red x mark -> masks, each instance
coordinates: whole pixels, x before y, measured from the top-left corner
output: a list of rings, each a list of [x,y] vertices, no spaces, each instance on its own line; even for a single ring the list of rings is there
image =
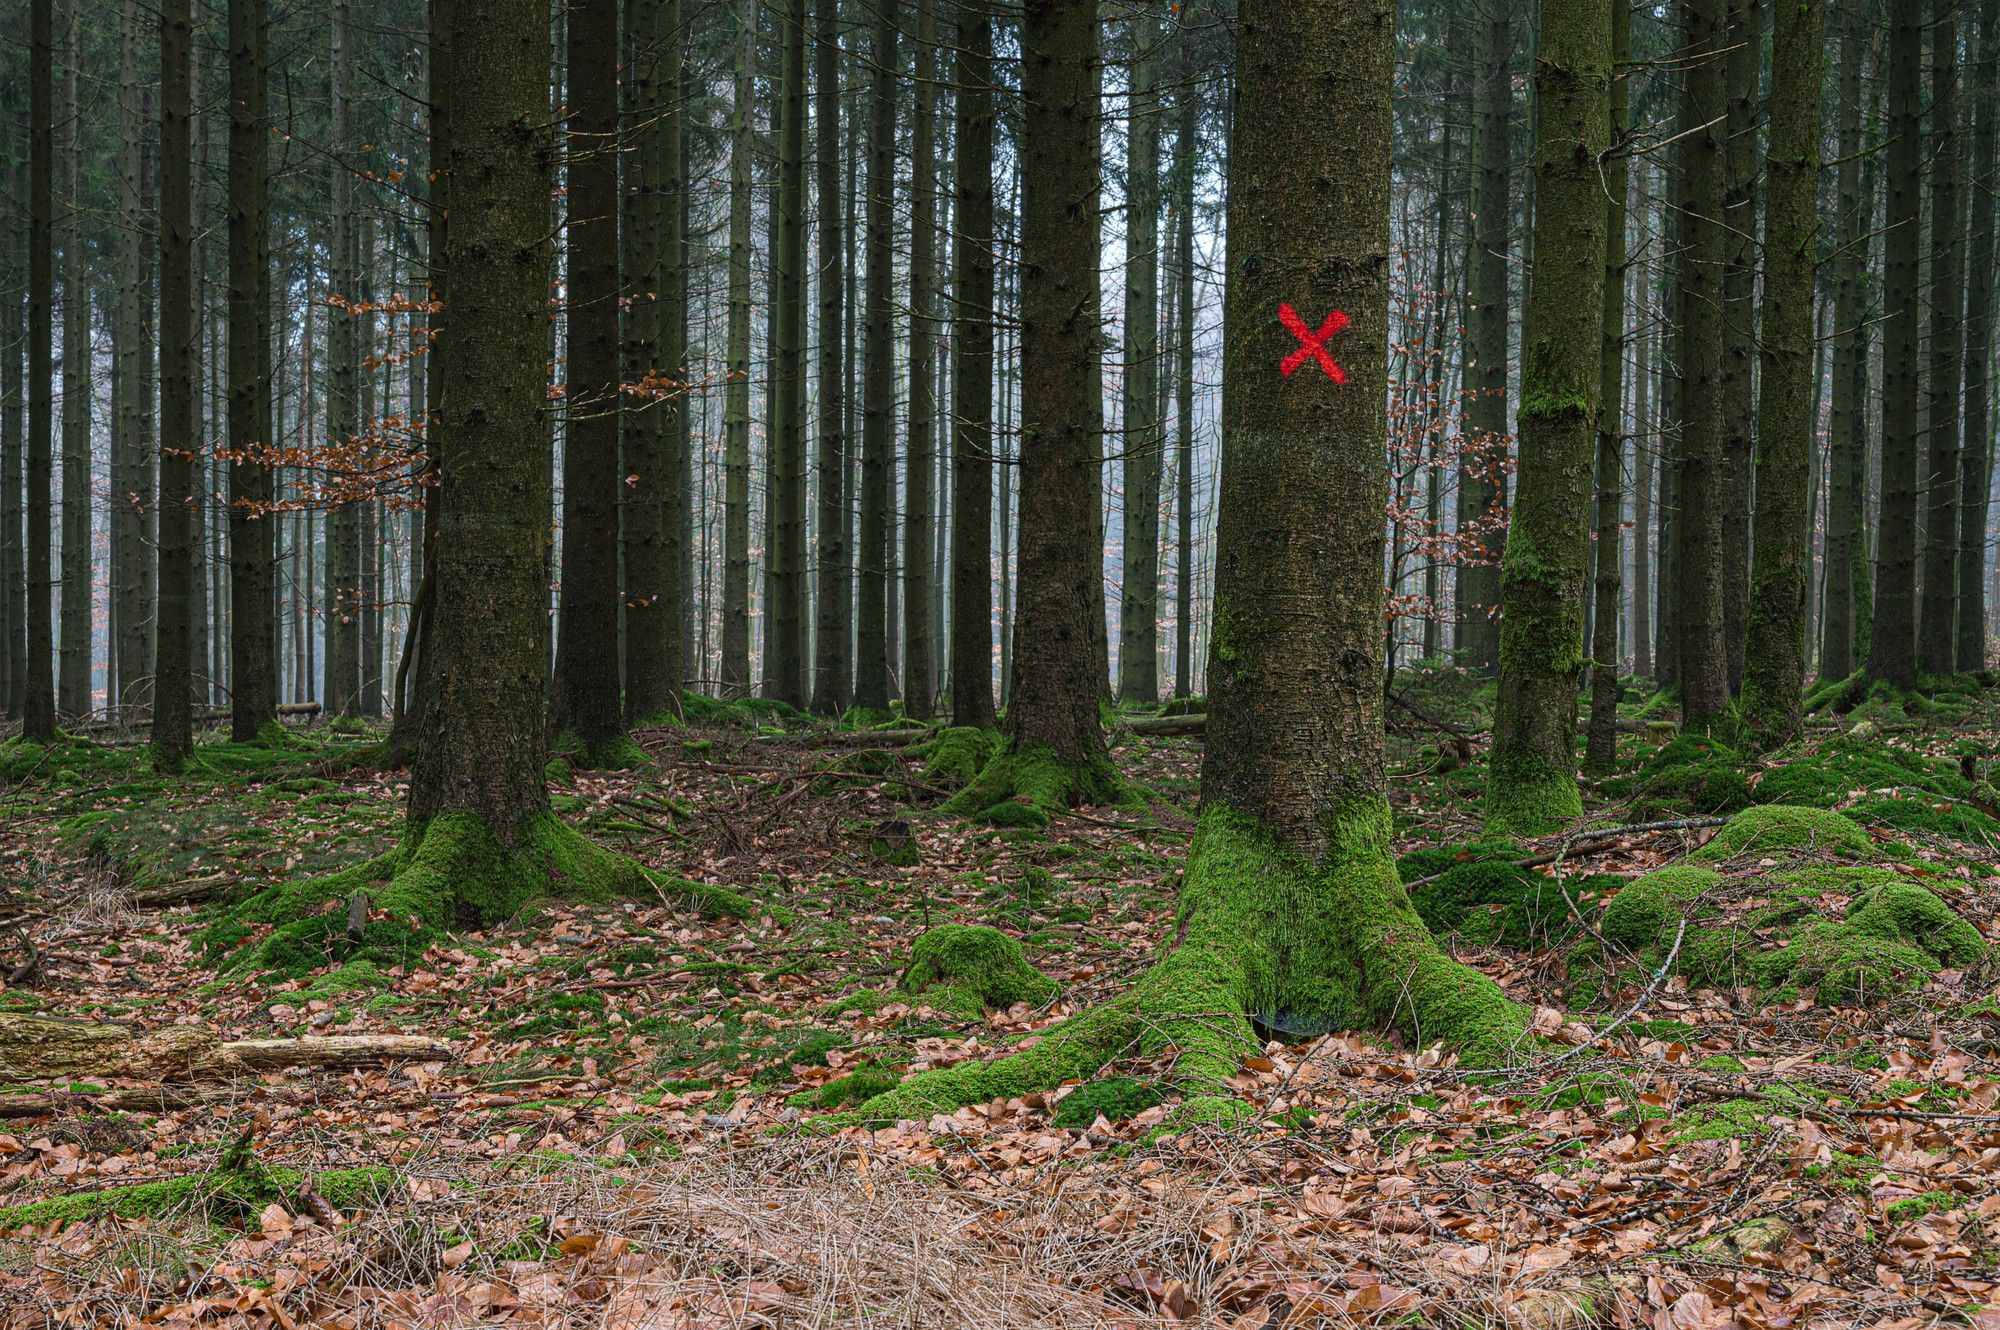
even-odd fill
[[[1346,373],[1325,347],[1325,343],[1348,326],[1350,321],[1345,312],[1337,309],[1330,313],[1316,333],[1311,332],[1289,302],[1280,304],[1279,319],[1303,344],[1281,361],[1281,374],[1288,377],[1310,358],[1316,359],[1325,374],[1337,384],[1346,384]]]

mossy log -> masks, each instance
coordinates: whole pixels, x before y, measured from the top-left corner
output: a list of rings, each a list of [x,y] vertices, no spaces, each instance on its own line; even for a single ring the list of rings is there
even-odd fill
[[[1199,736],[1206,733],[1208,718],[1207,713],[1193,713],[1184,715],[1136,718],[1126,723],[1129,729],[1135,734],[1147,737]],[[1417,711],[1418,717],[1446,733],[1462,737],[1486,737],[1491,731],[1487,728],[1453,725],[1438,721]],[[1672,725],[1672,722],[1649,722],[1643,719],[1628,717],[1617,717],[1614,725],[1619,733],[1648,734],[1654,724]],[[1588,727],[1587,718],[1579,718],[1577,725],[1578,731],[1583,733]],[[1399,695],[1392,695],[1405,709],[1414,710],[1403,703]]]
[[[15,1081],[62,1079],[161,1081],[199,1080],[294,1067],[354,1067],[399,1060],[437,1060],[451,1057],[449,1044],[416,1035],[369,1035],[223,1041],[211,1030],[191,1025],[144,1031],[125,1025],[0,1012],[0,1079]]]

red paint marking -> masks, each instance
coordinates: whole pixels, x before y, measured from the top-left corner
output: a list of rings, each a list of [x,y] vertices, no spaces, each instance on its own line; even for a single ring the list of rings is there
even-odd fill
[[[1327,341],[1349,326],[1350,319],[1343,311],[1336,309],[1329,314],[1316,333],[1310,330],[1291,305],[1287,302],[1280,305],[1279,319],[1303,344],[1283,359],[1280,366],[1282,375],[1288,377],[1310,359],[1316,359],[1324,373],[1337,384],[1346,384],[1346,373],[1324,346]]]

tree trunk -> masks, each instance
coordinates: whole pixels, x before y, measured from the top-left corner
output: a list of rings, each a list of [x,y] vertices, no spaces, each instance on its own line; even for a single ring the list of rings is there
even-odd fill
[[[349,130],[352,100],[349,8],[346,0],[331,3],[331,53],[329,75],[331,137],[326,160],[331,214],[328,249],[327,356],[325,388],[326,444],[336,457],[352,457],[362,426],[359,414],[361,353],[356,305],[361,295],[357,281],[358,253],[353,171],[348,160],[353,148]],[[329,714],[352,717],[359,713],[362,532],[358,503],[344,498],[326,512],[327,595],[325,613],[325,701]],[[329,479],[335,487],[346,488],[347,478],[336,465]]]
[[[1931,165],[1929,251],[1928,457],[1920,481],[1927,501],[1917,664],[1922,675],[1948,676],[1955,666],[1958,562],[1961,394],[1963,378],[1963,283],[1960,260],[1964,234],[1958,175],[1959,61],[1959,0],[1930,0],[1931,90],[1926,156]]]
[[[91,526],[92,497],[90,299],[79,185],[81,170],[81,105],[79,93],[81,6],[70,0],[62,16],[63,122],[62,175],[63,213],[62,495],[60,624],[57,710],[64,716],[87,716],[93,709],[91,682],[93,556]]]
[[[1993,194],[2000,143],[1996,143],[1996,102],[2000,102],[2000,3],[1982,0],[1978,9],[1978,54],[1974,72],[1973,140],[1968,160],[1976,166],[1976,178],[1970,191],[1973,213],[1969,226],[1965,334],[1965,441],[1960,473],[1962,497],[1958,577],[1959,597],[1954,665],[1961,672],[1985,668],[1987,648],[1986,552],[1993,463],[1992,373],[1994,342],[1993,305],[1995,246],[1995,212]]]
[[[1724,124],[1722,222],[1724,265],[1722,271],[1722,441],[1720,475],[1722,514],[1722,631],[1730,696],[1737,695],[1741,688],[1750,587],[1750,527],[1753,436],[1754,367],[1757,354],[1756,254],[1758,173],[1757,129],[1762,0],[1727,0],[1726,110]]]
[[[1175,166],[1178,221],[1175,266],[1179,319],[1175,381],[1177,498],[1175,698],[1192,696],[1195,644],[1193,639],[1194,405],[1194,347],[1196,326],[1194,266],[1195,193],[1199,98],[1194,86],[1184,83],[1177,93],[1179,119]]]
[[[1756,470],[1755,579],[1746,644],[1743,709],[1751,728],[1771,747],[1791,742],[1802,730],[1801,701],[1806,669],[1806,596],[1811,547],[1808,500],[1816,447],[1814,399],[1815,305],[1824,25],[1822,0],[1790,0],[1777,6],[1773,47],[1770,146],[1767,156],[1761,373]]]
[[[1862,67],[1868,47],[1859,9],[1843,5],[1834,11],[1841,28],[1837,117],[1836,220],[1833,255],[1834,334],[1830,412],[1830,473],[1823,558],[1825,565],[1819,672],[1824,679],[1843,679],[1855,670],[1855,600],[1857,579],[1866,579],[1863,502],[1867,420],[1863,271],[1866,260],[1869,205],[1860,192],[1862,129]]]
[[[1889,70],[1888,182],[1882,404],[1881,489],[1873,620],[1867,670],[1870,677],[1900,688],[1914,688],[1917,678],[1915,615],[1917,543],[1919,365],[1919,268],[1922,240],[1919,207],[1924,146],[1920,136],[1923,13],[1914,0],[1891,7]]]
[[[1501,560],[1508,529],[1503,465],[1508,434],[1507,373],[1509,302],[1510,130],[1512,95],[1510,5],[1485,6],[1480,27],[1478,80],[1474,98],[1470,196],[1473,219],[1468,257],[1468,308],[1466,318],[1466,408],[1456,527],[1459,547],[1455,584],[1457,654],[1462,665],[1488,675],[1498,669]]]
[[[866,302],[862,378],[863,406],[862,470],[856,571],[858,578],[857,633],[854,704],[872,718],[886,712],[890,696],[889,661],[889,510],[893,503],[894,420],[893,245],[894,234],[897,1],[879,0],[872,36],[865,219]]]
[[[1605,253],[1600,329],[1600,406],[1597,426],[1594,596],[1596,614],[1590,651],[1591,712],[1585,766],[1601,774],[1615,768],[1619,657],[1618,617],[1622,593],[1622,542],[1627,259],[1626,216],[1629,183],[1630,7],[1613,5],[1610,20],[1610,65],[1607,101],[1610,155],[1604,166]],[[1643,541],[1643,528],[1637,528],[1634,537]]]
[[[22,299],[27,285],[22,260],[28,239],[21,223],[23,209],[15,208],[0,216],[0,714],[10,720],[21,719],[26,689],[26,633],[23,451],[25,391],[23,360],[27,341]],[[10,196],[25,201],[28,193],[25,167],[17,151],[0,171],[0,180]],[[1,110],[10,139],[24,138],[27,126],[14,89]]]
[[[754,0],[742,0],[736,20],[729,184],[727,374],[725,393],[724,561],[720,682],[724,697],[743,697],[750,692],[750,396],[751,194],[755,125],[753,98],[756,84],[757,6]]]
[[[1151,8],[1142,8],[1133,23],[1127,140],[1125,342],[1122,522],[1119,698],[1151,705],[1158,700],[1158,649],[1159,511],[1164,442],[1159,417],[1158,275],[1158,169],[1160,117],[1157,78],[1159,23]]]
[[[1607,205],[1599,161],[1609,141],[1610,9],[1599,0],[1543,0],[1536,72],[1536,260],[1524,330],[1519,466],[1502,578],[1500,669],[1486,801],[1488,831],[1519,836],[1544,835],[1581,815],[1574,746],[1576,704],[1584,651],[1583,613],[1588,574],[1592,460],[1600,410],[1605,310]]]
[[[773,696],[796,707],[806,705],[806,533],[805,352],[807,311],[805,122],[806,116],[806,9],[804,0],[785,0],[779,9],[779,38],[782,54],[779,89],[777,186],[774,192],[772,276],[774,309],[773,378],[770,388],[771,421],[768,435],[774,485],[766,503],[772,538],[768,554],[772,595],[766,613],[765,672]]]
[[[53,21],[50,0],[30,0],[29,106],[28,427],[26,466],[26,558],[24,563],[27,616],[23,737],[33,740],[53,739],[56,715],[53,671],[51,533],[53,374]]]
[[[210,1027],[181,1025],[143,1031],[124,1025],[9,1013],[0,1015],[0,1079],[11,1081],[129,1079],[143,1081],[184,1081],[303,1066],[356,1067],[394,1060],[441,1060],[451,1057],[450,1046],[422,1036],[380,1035],[222,1041]],[[168,0],[170,12],[182,0]]]
[[[191,0],[165,0],[161,8],[160,235],[160,510],[158,522],[158,603],[151,740],[155,768],[177,772],[191,751],[194,692],[193,621],[195,472],[200,453],[196,414],[197,351],[200,323],[194,292],[194,222],[192,200],[192,73],[193,43]]]
[[[952,406],[951,642],[952,720],[957,725],[986,729],[994,726],[992,550],[994,304],[994,119],[992,91],[992,16],[988,0],[961,0],[956,38],[952,303]]]
[[[1690,62],[1686,72],[1685,211],[1686,242],[1680,268],[1681,326],[1681,422],[1675,502],[1678,670],[1686,728],[1703,733],[1727,713],[1729,694],[1723,615],[1724,465],[1724,321],[1721,274],[1728,258],[1723,229],[1726,107],[1725,76],[1726,27],[1723,0],[1682,0],[1685,45]]]
[[[848,440],[846,431],[845,350],[843,303],[846,255],[842,235],[839,0],[815,0],[814,94],[817,192],[818,348],[816,396],[818,484],[815,543],[817,580],[812,709],[823,716],[844,712],[850,696],[849,619],[850,552],[846,539]]]
[[[937,687],[931,642],[930,608],[936,435],[935,324],[935,233],[937,204],[935,174],[935,37],[934,0],[914,0],[912,155],[917,166],[912,179],[909,257],[910,310],[908,352],[910,387],[903,506],[902,577],[903,628],[902,643],[904,711],[912,719],[929,719]]]
[[[266,0],[228,0],[228,39],[230,55],[228,369],[229,529],[231,614],[230,687],[232,738],[250,742],[274,716],[278,697],[273,532],[277,522],[268,514],[273,494],[268,450],[271,443],[270,277],[268,251],[268,110],[266,64]]]

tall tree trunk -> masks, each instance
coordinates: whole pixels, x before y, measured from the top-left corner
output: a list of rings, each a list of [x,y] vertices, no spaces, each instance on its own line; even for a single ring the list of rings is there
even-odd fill
[[[937,194],[934,171],[936,38],[933,0],[914,0],[912,155],[917,168],[913,171],[909,255],[910,310],[908,353],[910,387],[904,491],[902,559],[903,618],[902,649],[905,715],[917,720],[931,717],[937,687],[931,642],[930,608],[934,491],[936,390],[935,367],[935,261]]]
[[[1929,361],[1928,458],[1920,481],[1927,500],[1917,666],[1924,675],[1948,676],[1955,666],[1959,520],[1960,396],[1963,380],[1963,287],[1960,258],[1964,238],[1958,174],[1959,32],[1960,0],[1931,0],[1929,29],[1931,97],[1926,155],[1931,165],[1929,252]]]
[[[157,770],[178,772],[192,748],[194,530],[195,476],[200,447],[195,415],[199,311],[194,297],[192,177],[192,0],[165,0],[161,7],[159,380],[160,384],[160,504],[158,524],[158,614],[153,668],[152,756]]]
[[[1536,254],[1523,339],[1519,469],[1502,576],[1500,667],[1485,809],[1488,829],[1515,835],[1542,835],[1581,815],[1575,757],[1575,714],[1584,650],[1583,614],[1588,572],[1592,460],[1601,402],[1607,211],[1599,163],[1609,144],[1610,8],[1599,0],[1542,0],[1539,54],[1536,63]]]
[[[23,260],[28,236],[21,225],[24,209],[15,207],[0,217],[0,714],[11,720],[21,718],[26,689],[26,634],[23,448],[25,393],[23,362],[27,337],[23,306],[26,284]],[[28,128],[17,85],[11,79],[0,111],[9,140],[18,143]],[[17,150],[0,169],[0,182],[10,198],[26,203],[28,191],[26,171]]]
[[[1781,745],[1797,737],[1802,727],[1801,697],[1805,678],[1807,580],[1812,550],[1808,508],[1810,480],[1816,454],[1814,397],[1816,332],[1814,302],[1817,241],[1824,27],[1823,0],[1789,0],[1777,6],[1774,32],[1770,140],[1767,158],[1761,370],[1756,471],[1755,582],[1747,634],[1743,697],[1745,718],[1766,744]]]
[[[727,377],[725,392],[724,557],[720,683],[723,696],[740,697],[750,693],[751,604],[749,539],[751,494],[750,455],[750,402],[751,190],[753,170],[757,36],[756,0],[741,0],[736,19],[729,183]]]
[[[1655,334],[1646,328],[1651,315],[1642,279],[1635,316],[1637,352],[1633,375],[1632,506],[1633,517],[1632,570],[1628,612],[1634,675],[1650,679],[1656,668],[1651,624],[1652,602],[1654,519],[1653,496],[1655,457],[1660,438],[1652,408]],[[1647,198],[1641,185],[1642,223],[1648,218]]]
[[[1510,5],[1492,3],[1481,10],[1477,84],[1474,99],[1470,192],[1473,217],[1468,258],[1468,309],[1466,319],[1467,445],[1460,471],[1456,528],[1461,536],[1455,583],[1458,657],[1464,666],[1489,675],[1498,668],[1500,627],[1495,615],[1501,598],[1501,559],[1506,538],[1506,498],[1503,469],[1508,431],[1507,375],[1509,306],[1510,130],[1512,99]]]
[[[1830,473],[1823,558],[1825,567],[1819,665],[1822,678],[1841,679],[1851,674],[1857,665],[1854,636],[1856,582],[1867,577],[1862,513],[1867,420],[1862,272],[1866,256],[1869,209],[1860,193],[1862,129],[1862,67],[1868,47],[1859,6],[1847,5],[1834,9],[1840,28],[1840,61],[1837,85],[1837,155],[1833,249],[1834,334],[1830,410]]]
[[[1993,462],[1992,372],[1994,345],[1993,305],[1995,248],[1995,211],[1993,195],[2000,144],[1996,142],[1996,102],[2000,102],[2000,2],[1980,0],[1977,13],[1978,41],[1973,87],[1973,140],[1968,158],[1977,172],[1970,193],[1973,209],[1968,238],[1965,337],[1965,440],[1961,466],[1961,517],[1958,578],[1959,596],[1955,654],[1957,671],[1984,669],[1987,649],[1987,547]]]
[[[353,457],[362,427],[359,415],[361,363],[356,306],[361,297],[357,282],[358,252],[351,134],[351,37],[348,0],[332,0],[329,76],[331,140],[326,161],[330,199],[327,319],[326,444],[339,457]],[[362,532],[358,503],[340,499],[326,513],[327,572],[325,686],[324,701],[330,715],[353,716],[359,713]],[[345,489],[346,477],[335,472],[332,483]]]
[[[1722,630],[1730,694],[1735,696],[1741,689],[1750,588],[1750,527],[1753,438],[1754,367],[1757,355],[1756,255],[1758,158],[1757,133],[1762,0],[1727,0],[1726,111],[1724,125],[1723,245],[1722,296],[1723,321],[1721,490],[1722,516]]]
[[[24,563],[27,617],[23,736],[34,741],[54,738],[56,713],[53,667],[51,536],[53,397],[53,223],[54,201],[53,154],[53,19],[50,0],[30,0],[29,142],[28,431],[26,461],[26,558]]]
[[[959,0],[956,51],[953,151],[952,364],[951,646],[952,718],[955,725],[990,728],[994,725],[992,551],[994,305],[994,119],[992,86],[992,14],[988,0]]]
[[[1123,465],[1119,688],[1121,699],[1151,704],[1158,699],[1158,651],[1159,513],[1164,444],[1159,416],[1158,275],[1158,171],[1160,116],[1156,83],[1160,33],[1157,15],[1149,6],[1141,8],[1133,21],[1127,142],[1125,339]]]
[[[897,10],[896,0],[879,0],[872,40],[867,155],[866,244],[866,309],[862,378],[863,408],[862,468],[858,547],[856,553],[858,588],[855,705],[870,714],[885,712],[890,698],[889,623],[890,510],[893,504],[894,418],[894,319],[893,264]]]
[[[850,697],[849,617],[850,551],[846,538],[848,440],[845,427],[846,401],[843,299],[846,263],[842,231],[839,0],[815,0],[814,92],[815,110],[818,355],[816,370],[816,457],[818,480],[814,561],[817,568],[812,709],[822,715],[839,715]]]
[[[1610,6],[1610,80],[1607,99],[1610,154],[1604,168],[1605,253],[1600,330],[1600,407],[1597,425],[1594,595],[1596,614],[1590,651],[1591,711],[1585,764],[1594,772],[1609,772],[1615,765],[1619,659],[1618,617],[1622,593],[1622,550],[1624,427],[1627,267],[1626,220],[1629,183],[1630,7],[1620,4]],[[1635,537],[1642,542],[1644,529],[1636,529]]]
[[[1685,144],[1685,245],[1680,269],[1682,386],[1675,524],[1679,589],[1676,623],[1684,722],[1691,731],[1704,732],[1726,714],[1729,698],[1723,598],[1724,475],[1724,317],[1720,276],[1727,259],[1724,225],[1727,28],[1722,0],[1682,0],[1685,49],[1688,53],[1685,124],[1693,131]]]
[[[593,761],[623,736],[618,673],[618,507],[622,486],[618,465],[623,399],[619,381],[618,114],[619,22],[615,3],[572,6],[568,16],[570,123],[565,139],[568,158],[568,346],[563,493],[561,604],[551,722],[580,738]]]
[[[1194,423],[1194,349],[1197,321],[1194,274],[1195,189],[1199,99],[1193,85],[1184,83],[1177,93],[1179,123],[1176,142],[1175,189],[1178,200],[1175,269],[1179,318],[1175,380],[1177,498],[1175,697],[1186,698],[1192,695],[1194,661],[1193,621]]]
[[[1888,224],[1884,243],[1886,260],[1880,511],[1873,621],[1867,670],[1870,677],[1904,689],[1916,685],[1916,601],[1919,368],[1919,292],[1921,176],[1924,146],[1920,136],[1923,13],[1914,2],[1891,5],[1889,69]]]
[[[63,109],[62,186],[63,203],[62,504],[58,713],[71,716],[87,715],[93,708],[91,681],[93,551],[92,546],[90,297],[80,196],[82,108],[79,93],[81,11],[75,0],[68,0],[62,18]]]
[[[230,57],[228,430],[231,623],[230,686],[232,735],[238,742],[254,740],[263,724],[275,718],[277,698],[277,628],[275,612],[274,520],[268,520],[273,494],[269,455],[271,436],[268,192],[267,0],[228,0],[228,38]]]
[[[772,275],[774,304],[773,379],[770,389],[772,420],[768,434],[775,485],[768,501],[768,518],[774,537],[769,554],[773,595],[767,610],[765,672],[778,699],[802,708],[808,700],[806,683],[807,615],[805,383],[807,308],[806,251],[806,166],[805,155],[807,14],[805,0],[785,0],[779,8],[780,75],[777,180],[774,201]]]

